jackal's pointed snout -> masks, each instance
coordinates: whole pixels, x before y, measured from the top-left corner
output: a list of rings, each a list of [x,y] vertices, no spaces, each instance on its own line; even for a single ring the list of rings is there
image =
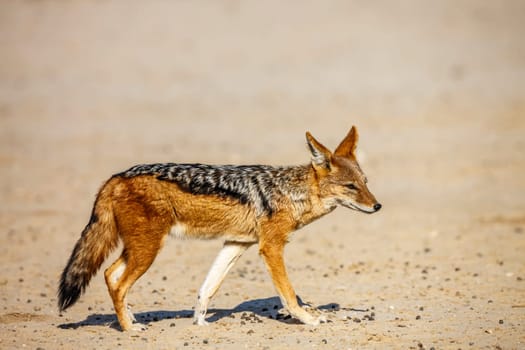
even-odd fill
[[[376,203],[373,207],[373,208],[375,211],[375,212],[379,211],[382,207],[382,205],[380,203]]]

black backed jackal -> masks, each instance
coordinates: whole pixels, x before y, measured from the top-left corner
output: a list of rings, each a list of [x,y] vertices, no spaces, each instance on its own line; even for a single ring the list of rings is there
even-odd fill
[[[209,301],[217,291],[227,273],[245,250],[257,242],[260,254],[264,260],[283,305],[292,316],[307,324],[316,325],[324,319],[310,314],[298,304],[295,292],[288,279],[283,258],[283,250],[290,233],[332,211],[339,205],[367,213],[374,213],[382,207],[367,188],[367,181],[355,157],[358,134],[353,127],[333,153],[307,133],[306,137],[312,160],[306,165],[284,167],[262,166],[216,166],[197,164],[163,164],[139,165],[113,176],[103,185],[96,198],[90,220],[76,244],[61,277],[58,293],[58,305],[61,312],[75,303],[110,252],[122,241],[123,253],[105,272],[105,280],[122,330],[133,329],[134,317],[127,305],[127,294],[132,285],[149,269],[169,233],[177,237],[207,239],[219,238],[225,241],[199,292],[194,318],[197,324],[206,324],[205,317]]]

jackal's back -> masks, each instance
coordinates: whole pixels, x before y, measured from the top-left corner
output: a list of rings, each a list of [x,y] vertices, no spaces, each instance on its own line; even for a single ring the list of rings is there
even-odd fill
[[[277,209],[277,202],[280,196],[286,196],[294,198],[306,197],[305,181],[308,172],[306,166],[284,167],[277,167],[265,165],[216,165],[194,164],[159,163],[153,164],[137,165],[117,175],[128,178],[143,175],[154,175],[158,180],[176,183],[184,191],[197,195],[214,195],[236,199],[242,204],[252,205],[256,210],[257,215],[272,215]]]

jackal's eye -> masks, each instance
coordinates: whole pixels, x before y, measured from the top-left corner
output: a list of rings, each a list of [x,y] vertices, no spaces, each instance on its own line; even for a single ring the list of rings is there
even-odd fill
[[[357,190],[357,187],[352,183],[348,183],[350,184],[345,185],[348,189],[353,190]]]

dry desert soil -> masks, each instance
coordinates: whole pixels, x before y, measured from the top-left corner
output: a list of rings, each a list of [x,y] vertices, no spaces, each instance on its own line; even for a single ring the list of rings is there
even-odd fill
[[[525,2],[521,1],[130,1],[1,1],[0,15],[0,349],[10,349],[525,349],[525,39]],[[328,147],[334,147],[354,123],[360,131],[359,155],[371,189],[384,206],[376,215],[366,215],[342,208],[293,234],[285,255],[289,276],[299,296],[330,321],[317,327],[305,326],[286,316],[255,246],[249,249],[232,270],[210,306],[207,328],[193,325],[191,317],[197,291],[222,243],[218,241],[184,241],[170,239],[149,271],[133,287],[129,298],[139,322],[147,326],[147,331],[120,333],[100,271],[78,303],[62,314],[57,311],[56,284],[73,246],[87,222],[95,194],[106,178],[137,163],[192,162],[223,164],[301,164],[310,161],[303,134],[308,130]],[[115,252],[101,269],[117,257]]]

